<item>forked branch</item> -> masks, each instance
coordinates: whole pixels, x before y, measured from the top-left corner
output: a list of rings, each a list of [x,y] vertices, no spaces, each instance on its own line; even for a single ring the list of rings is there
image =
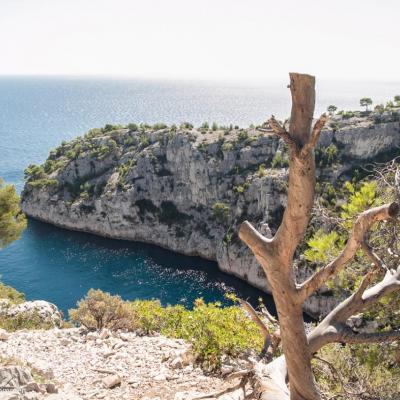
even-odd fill
[[[328,119],[328,117],[326,114],[322,114],[315,124],[312,131],[309,141],[302,148],[300,156],[303,158],[307,157],[310,152],[316,147],[318,141],[322,130],[326,123]]]
[[[340,271],[347,263],[353,259],[357,251],[364,242],[365,235],[371,226],[376,222],[390,219],[395,217],[399,214],[399,204],[395,203],[388,204],[368,210],[360,214],[355,223],[346,244],[344,248],[338,257],[322,268],[300,285],[299,289],[303,300],[307,299],[311,294],[317,290],[329,279]],[[377,260],[374,256],[374,262],[378,262]]]
[[[275,134],[281,137],[291,150],[297,150],[297,146],[295,142],[290,135],[290,133],[277,121],[273,115],[272,115],[270,119],[269,118],[268,123],[272,130]]]

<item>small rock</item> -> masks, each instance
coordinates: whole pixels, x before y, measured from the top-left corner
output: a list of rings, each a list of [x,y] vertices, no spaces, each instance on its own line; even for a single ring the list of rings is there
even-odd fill
[[[28,384],[24,386],[24,390],[27,392],[41,392],[39,385],[35,382],[29,382]]]
[[[107,329],[102,329],[102,331],[100,333],[99,338],[103,340],[108,338],[110,335],[110,331]]]
[[[52,383],[47,383],[45,386],[46,392],[51,394],[56,393],[58,393],[58,390],[56,386]]]
[[[158,374],[160,375],[156,375],[153,379],[155,380],[153,381],[158,381],[158,382],[166,380],[166,375],[164,374]]]
[[[103,385],[107,388],[110,389],[116,386],[121,384],[121,377],[115,374],[116,375],[111,375],[104,378],[102,380]]]
[[[176,369],[180,369],[184,367],[183,362],[181,357],[177,357],[171,361],[170,366],[171,368]]]
[[[8,332],[6,330],[2,329],[0,329],[0,340],[4,341],[8,340],[10,336]]]
[[[96,332],[89,332],[88,334],[87,332],[86,339],[87,340],[95,340],[99,337],[98,336]]]

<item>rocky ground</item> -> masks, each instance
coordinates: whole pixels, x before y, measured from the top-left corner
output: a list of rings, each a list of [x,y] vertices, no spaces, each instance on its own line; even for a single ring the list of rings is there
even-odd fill
[[[202,369],[193,364],[193,359],[190,347],[184,341],[171,339],[160,336],[140,337],[133,333],[88,332],[77,328],[27,331],[20,331],[12,333],[0,332],[0,386],[12,387],[11,391],[0,391],[0,400],[30,400],[39,399],[56,400],[116,399],[178,400],[191,399],[202,394],[223,390],[228,384],[222,377],[205,374]],[[219,397],[220,400],[232,399],[232,395]],[[225,374],[233,369],[225,366]]]

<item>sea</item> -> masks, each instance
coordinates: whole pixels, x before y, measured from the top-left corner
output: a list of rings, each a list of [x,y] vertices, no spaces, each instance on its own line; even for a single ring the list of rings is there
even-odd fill
[[[148,123],[164,122],[168,124],[190,122],[197,126],[205,122],[244,127],[264,122],[270,115],[285,119],[290,113],[291,100],[286,78],[256,82],[151,80],[108,77],[25,77],[2,76],[0,80],[0,177],[7,183],[14,184],[19,193],[23,187],[23,170],[30,164],[43,162],[52,148],[67,140],[83,134],[89,129],[107,124]],[[201,297],[208,301],[219,301],[226,305],[225,293],[232,292],[255,303],[260,296],[273,309],[272,299],[236,278],[226,275],[218,270],[216,263],[193,257],[187,257],[151,245],[107,239],[88,234],[68,231],[30,219],[28,227],[20,239],[0,251],[0,280],[25,293],[28,300],[42,299],[55,303],[65,314],[92,288],[98,288],[126,299],[160,299],[163,304],[182,304],[191,308],[195,299]],[[331,103],[340,109],[351,110],[359,109],[359,98],[371,97],[375,104],[385,103],[400,93],[400,82],[372,81],[349,81],[337,79],[317,81],[316,115],[324,112]]]

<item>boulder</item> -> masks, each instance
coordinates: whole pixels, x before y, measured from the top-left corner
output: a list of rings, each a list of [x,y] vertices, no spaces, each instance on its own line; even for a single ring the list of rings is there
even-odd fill
[[[42,300],[38,300],[34,301],[28,301],[15,305],[6,304],[4,303],[0,304],[0,315],[8,317],[15,317],[19,315],[28,314],[35,314],[44,322],[50,323],[55,327],[60,326],[62,321],[62,314],[57,307],[53,304],[49,302]]]
[[[0,387],[17,388],[24,387],[30,383],[34,382],[29,368],[20,366],[4,366],[0,368]]]

